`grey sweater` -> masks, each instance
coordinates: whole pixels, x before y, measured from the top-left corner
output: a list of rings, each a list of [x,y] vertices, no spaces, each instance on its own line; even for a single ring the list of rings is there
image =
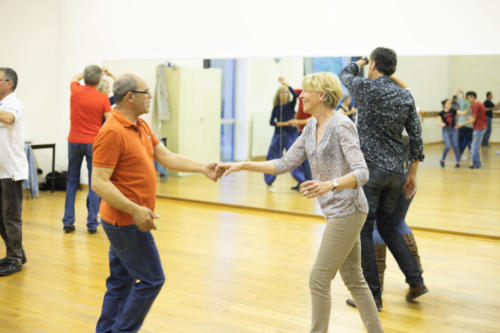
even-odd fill
[[[275,166],[277,174],[285,173],[299,166],[307,157],[311,167],[313,179],[320,181],[329,181],[353,172],[357,180],[357,188],[332,191],[326,193],[318,197],[321,208],[326,218],[339,217],[353,214],[356,210],[368,214],[368,203],[361,187],[368,181],[369,173],[363,154],[360,148],[359,138],[355,126],[350,119],[339,112],[335,112],[328,122],[323,131],[323,135],[316,146],[316,132],[317,122],[315,118],[311,118],[301,134],[283,158],[272,160]]]

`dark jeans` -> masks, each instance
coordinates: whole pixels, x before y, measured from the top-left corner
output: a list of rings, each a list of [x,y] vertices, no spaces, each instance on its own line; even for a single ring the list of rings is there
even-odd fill
[[[491,134],[491,130],[492,118],[490,117],[486,117],[488,127],[484,135],[482,142],[482,146],[487,146],[489,145],[489,141]]]
[[[66,190],[65,211],[64,216],[62,221],[65,226],[70,226],[74,224],[75,220],[75,202],[76,192],[80,183],[80,172],[83,159],[85,156],[88,171],[89,191],[87,197],[87,208],[88,212],[87,221],[87,227],[90,229],[96,229],[98,225],[97,217],[100,201],[100,199],[94,191],[92,191],[91,183],[92,165],[92,144],[84,144],[72,143],[68,142],[68,178]]]
[[[109,259],[110,276],[106,280],[107,291],[104,296],[101,314],[97,324],[96,333],[130,332],[138,332],[147,314],[164,283],[165,279],[158,251],[151,232],[141,232],[136,225],[124,226],[114,226],[101,219],[102,226],[110,242]]]
[[[396,173],[368,164],[370,175],[369,181],[365,184],[363,188],[369,204],[369,214],[361,232],[362,262],[363,273],[375,299],[381,299],[381,291],[376,260],[373,238],[373,233],[374,223],[376,219],[380,235],[393,255],[402,271],[406,277],[406,282],[412,287],[416,287],[422,284],[423,280],[417,263],[403,237],[396,229],[401,213],[397,211],[398,198],[400,197],[405,176],[401,174]]]
[[[395,219],[396,224],[395,227],[399,234],[404,235],[412,233],[411,229],[410,229],[405,220],[410,205],[414,197],[413,195],[409,200],[405,196],[403,192],[398,199],[396,210],[393,216]],[[386,245],[379,233],[376,221],[375,222],[373,236],[375,246],[376,245]]]
[[[459,129],[459,143],[460,153],[462,154],[464,151],[467,146],[468,148],[470,153],[471,149],[471,147],[472,139],[473,129],[469,127],[462,127],[460,128]]]
[[[0,193],[1,197],[0,204],[0,209],[1,213],[0,218],[0,234],[5,243],[6,249],[6,257],[8,262],[21,265],[24,254],[22,243],[22,180],[18,181],[14,181],[10,179],[0,179]]]

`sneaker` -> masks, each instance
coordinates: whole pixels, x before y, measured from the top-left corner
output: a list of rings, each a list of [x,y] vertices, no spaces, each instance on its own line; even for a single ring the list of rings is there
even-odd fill
[[[460,164],[458,163],[456,163],[455,168],[460,168]]]
[[[63,229],[65,233],[70,233],[75,231],[75,226],[73,225],[69,225],[71,226],[64,226]]]
[[[97,229],[88,228],[88,233],[91,234],[96,234],[97,233]]]
[[[444,168],[445,166],[445,162],[442,160],[439,161],[441,167]]]
[[[295,186],[291,187],[291,190],[300,191],[300,183],[299,183]]]

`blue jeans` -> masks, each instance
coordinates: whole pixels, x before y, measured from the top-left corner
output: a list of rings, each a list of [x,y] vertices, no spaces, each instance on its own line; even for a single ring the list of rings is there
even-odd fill
[[[487,128],[482,141],[482,146],[488,146],[489,144],[489,140],[491,133],[491,128],[492,118],[488,117],[486,117],[488,128]]]
[[[486,129],[482,129],[484,130],[474,130],[473,133],[473,137],[471,147],[472,145],[472,155],[473,167],[476,168],[481,168],[482,166],[480,158],[480,146],[484,136]]]
[[[442,131],[443,139],[445,144],[445,148],[444,148],[441,160],[444,162],[445,160],[450,147],[452,147],[455,154],[456,162],[458,164],[460,163],[460,159],[461,155],[458,140],[458,130],[454,128],[450,128],[446,127],[442,129]]]
[[[398,211],[398,200],[402,192],[402,186],[406,175],[396,173],[380,168],[368,163],[370,175],[369,180],[363,187],[369,206],[369,211],[367,219],[361,232],[362,266],[364,275],[374,297],[377,301],[381,299],[381,290],[375,253],[373,237],[374,224],[376,219],[380,235],[393,255],[406,278],[406,282],[412,287],[417,287],[424,283],[417,263],[403,237],[398,231],[396,227],[400,220],[402,211]]]
[[[102,310],[96,329],[96,333],[111,333],[138,332],[150,308],[165,282],[165,278],[157,248],[151,232],[141,232],[136,225],[124,226],[114,226],[101,219],[102,226],[110,242],[109,257],[109,263],[110,275],[106,281],[107,290],[104,296]]]
[[[274,134],[269,149],[266,160],[278,159],[282,157],[282,150],[285,149],[287,150],[291,147],[298,137],[298,133],[295,132],[291,133],[283,132],[282,134],[281,145],[280,142],[280,134]],[[291,171],[292,176],[297,182],[301,183],[305,181],[306,179],[305,171],[301,165]],[[264,174],[264,178],[267,185],[272,185],[276,178],[276,175],[268,174]]]
[[[472,133],[473,132],[472,128],[468,127],[462,127],[458,129],[459,137],[459,143],[460,153],[462,154],[464,151],[467,146],[470,152],[471,151]]]
[[[65,211],[63,219],[62,219],[64,226],[70,226],[74,224],[75,220],[75,202],[76,192],[80,183],[80,173],[83,157],[85,157],[88,171],[89,189],[87,197],[87,208],[88,212],[87,221],[87,227],[90,229],[96,229],[98,225],[97,216],[99,208],[100,199],[94,191],[92,191],[91,183],[92,165],[92,144],[84,144],[72,143],[68,142],[68,179],[66,188]]]

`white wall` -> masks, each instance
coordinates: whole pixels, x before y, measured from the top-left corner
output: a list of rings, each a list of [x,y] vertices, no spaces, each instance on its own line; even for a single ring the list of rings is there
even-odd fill
[[[61,151],[66,149],[67,124],[66,123],[67,115],[61,107],[64,96],[60,79],[61,69],[59,65],[61,44],[60,37],[60,0],[39,1],[35,0],[24,0],[22,1],[0,1],[0,12],[2,16],[0,23],[2,33],[1,37],[0,66],[11,67],[16,70],[19,80],[16,94],[24,104],[25,110],[25,138],[35,143],[56,143],[56,152],[58,159],[57,168],[61,167]],[[35,151],[35,157],[45,172],[50,171],[52,154],[51,150],[43,150]]]

